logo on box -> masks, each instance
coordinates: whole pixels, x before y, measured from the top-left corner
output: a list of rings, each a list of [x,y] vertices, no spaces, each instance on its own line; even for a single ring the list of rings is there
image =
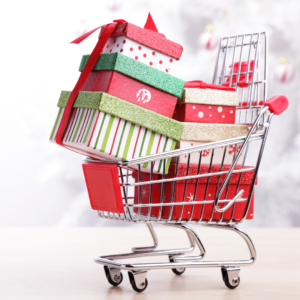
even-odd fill
[[[136,97],[138,102],[147,103],[151,100],[151,95],[150,91],[149,91],[146,89],[142,89],[138,91]]]

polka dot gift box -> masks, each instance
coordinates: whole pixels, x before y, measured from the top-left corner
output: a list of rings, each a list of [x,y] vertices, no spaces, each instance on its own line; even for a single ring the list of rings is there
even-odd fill
[[[182,97],[177,104],[173,118],[180,121],[187,122],[212,123],[225,124],[235,124],[236,107],[239,105],[238,93],[233,89],[224,87],[226,90],[216,89],[214,85],[208,85],[213,88],[203,88],[199,85],[200,88],[184,88],[183,96]],[[186,82],[185,86],[190,86]],[[222,86],[216,86],[222,88]]]
[[[133,24],[126,22],[119,24],[118,25],[107,42],[103,50],[103,53],[119,53],[145,64],[151,67],[167,73],[171,73],[174,64],[180,59],[183,49],[181,45],[169,40],[161,33],[159,33],[150,14],[144,27],[144,29]]]

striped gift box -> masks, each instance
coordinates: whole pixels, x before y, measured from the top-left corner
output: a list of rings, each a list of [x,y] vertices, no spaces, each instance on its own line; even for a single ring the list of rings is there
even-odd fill
[[[127,160],[167,151],[174,149],[177,141],[181,135],[183,128],[181,123],[112,96],[105,93],[80,92],[76,100],[63,137],[63,144],[67,147],[77,152],[96,158],[115,160]],[[62,92],[58,106],[59,110],[51,135],[50,140],[54,142],[67,100],[70,94],[69,92]],[[163,165],[161,160],[154,162],[154,173],[162,173]],[[145,171],[150,171],[150,163],[146,163],[141,167]],[[162,128],[158,132],[158,124],[162,122],[170,125]],[[174,125],[180,132],[174,136]],[[166,164],[166,173],[167,173],[170,162],[169,159]],[[133,122],[140,115],[140,122]],[[149,118],[153,122],[152,126],[149,126]],[[144,113],[148,116],[147,121],[143,115]],[[113,99],[116,103],[111,103]],[[134,115],[129,113],[134,111]],[[127,113],[127,118],[123,117]]]

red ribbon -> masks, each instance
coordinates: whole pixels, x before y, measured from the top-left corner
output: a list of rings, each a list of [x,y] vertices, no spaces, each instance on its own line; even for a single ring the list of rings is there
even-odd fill
[[[184,83],[184,88],[191,88],[208,89],[213,89],[229,91],[236,91],[234,88],[230,87],[228,87],[220,85],[212,84],[208,84],[202,81],[188,81]]]
[[[86,33],[80,37],[71,42],[78,44],[98,29],[100,28],[104,28],[99,37],[99,39],[88,60],[83,70],[80,75],[78,80],[74,88],[71,93],[64,111],[60,125],[57,132],[56,139],[56,143],[63,146],[62,142],[62,138],[69,118],[72,110],[73,105],[78,94],[84,83],[92,70],[100,55],[106,43],[116,27],[119,23],[123,23],[127,21],[123,20],[113,20],[117,23],[111,23],[99,27]]]

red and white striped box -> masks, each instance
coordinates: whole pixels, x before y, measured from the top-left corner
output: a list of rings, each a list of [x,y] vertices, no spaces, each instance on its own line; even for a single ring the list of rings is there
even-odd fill
[[[167,39],[164,35],[155,31],[139,27],[133,24],[127,22],[125,23],[119,23],[106,44],[102,53],[113,53],[118,52],[124,55],[139,61],[152,67],[164,72],[170,73],[174,64],[180,59],[183,49],[179,44]]]
[[[236,107],[239,105],[238,93],[234,91],[228,91],[213,89],[189,88],[185,88],[182,97],[176,106],[173,118],[179,121],[186,122],[211,123],[222,124],[235,124]]]
[[[222,160],[224,165],[229,165],[233,163],[233,159],[237,154],[241,147],[241,143],[236,145],[230,145],[226,147],[222,147],[214,148],[213,158],[212,165],[222,165]],[[206,144],[206,142],[182,141],[176,143],[176,149],[183,149],[196,146],[200,146]],[[205,164],[210,164],[211,160],[212,153],[212,149],[209,149],[202,151],[201,163]],[[198,164],[200,156],[200,151],[198,152],[192,152],[190,155],[190,164]],[[187,164],[188,159],[188,155],[179,155],[179,163]],[[238,166],[241,166],[244,160],[245,156],[245,151],[243,151],[237,163]],[[225,154],[224,161],[223,162],[224,150]]]

